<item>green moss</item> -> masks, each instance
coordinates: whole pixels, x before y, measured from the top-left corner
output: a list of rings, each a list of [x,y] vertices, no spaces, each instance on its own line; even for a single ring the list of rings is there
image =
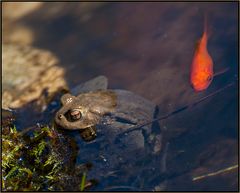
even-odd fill
[[[64,190],[77,191],[84,190],[86,178],[86,169],[82,169],[85,167],[68,167],[75,165],[76,148],[70,145],[70,139],[60,133],[54,128],[45,127],[41,128],[37,127],[30,131],[23,134],[17,131],[16,126],[8,128],[8,132],[3,132],[2,139],[2,185],[3,191],[60,191]]]
[[[81,183],[80,190],[83,191],[85,186],[86,180],[86,173],[84,173],[82,179]]]

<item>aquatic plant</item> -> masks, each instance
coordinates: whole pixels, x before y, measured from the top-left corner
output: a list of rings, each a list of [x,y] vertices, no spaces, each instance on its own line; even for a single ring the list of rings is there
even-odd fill
[[[72,139],[62,134],[53,127],[34,127],[25,132],[21,132],[17,131],[16,127],[11,125],[12,126],[2,127],[2,191],[67,191],[65,190],[73,191],[82,191],[89,187],[89,184],[94,184],[86,180],[86,174],[91,165],[87,164],[83,164],[76,167],[75,163],[77,151],[76,145],[72,140]]]

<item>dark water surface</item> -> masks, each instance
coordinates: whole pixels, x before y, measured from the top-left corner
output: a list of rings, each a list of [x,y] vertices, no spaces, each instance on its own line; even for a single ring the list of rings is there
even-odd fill
[[[159,105],[161,116],[184,105],[196,101],[235,80],[238,75],[238,7],[237,2],[222,3],[148,3],[102,3],[96,8],[87,10],[79,8],[80,3],[57,3],[59,11],[54,14],[55,3],[45,3],[41,8],[21,19],[20,21],[34,30],[34,46],[50,50],[60,58],[61,64],[66,71],[66,80],[71,88],[98,75],[106,75],[109,80],[109,87],[128,90],[138,94]],[[167,159],[167,167],[169,175],[167,190],[201,191],[210,190],[218,191],[225,190],[229,191],[238,189],[237,169],[195,181],[191,178],[223,169],[238,164],[238,105],[237,99],[238,95],[237,84],[194,107],[178,114],[166,120],[160,122],[160,126],[166,133],[165,137],[169,142],[169,147]],[[227,68],[231,68],[228,72],[215,78],[207,90],[196,94],[189,85],[189,71],[195,46],[203,31],[203,16],[206,12],[210,34],[208,48],[214,62],[214,68],[215,72]],[[89,7],[94,6],[94,3],[88,3]]]

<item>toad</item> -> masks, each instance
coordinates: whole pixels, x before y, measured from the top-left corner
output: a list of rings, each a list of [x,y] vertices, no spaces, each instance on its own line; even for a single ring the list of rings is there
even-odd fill
[[[116,105],[116,96],[114,92],[109,90],[103,90],[99,91],[95,91],[81,94],[76,97],[68,93],[61,97],[62,108],[57,112],[55,118],[55,122],[60,126],[65,129],[74,130],[81,130],[81,135],[85,140],[89,140],[96,137],[96,132],[95,125],[98,124],[103,116],[114,112]]]
[[[68,93],[62,96],[61,99],[62,106],[56,114],[55,119],[56,124],[64,129],[73,130],[79,130],[82,138],[86,141],[90,141],[96,138],[96,130],[99,129],[100,133],[110,139],[114,139],[119,134],[128,131],[132,127],[152,119],[156,106],[152,103],[144,98],[129,91],[116,89],[112,90],[107,88],[107,78],[101,76],[78,86],[77,89],[73,89],[72,94]],[[129,142],[133,140],[144,146],[144,138],[141,132],[133,132],[129,137]],[[145,135],[151,133],[151,127],[143,127]]]

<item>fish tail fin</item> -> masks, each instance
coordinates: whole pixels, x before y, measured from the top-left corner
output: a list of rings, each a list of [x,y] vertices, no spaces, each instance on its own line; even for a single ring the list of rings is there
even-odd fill
[[[204,15],[204,31],[207,35],[208,33],[208,17],[206,12]]]
[[[206,38],[207,39],[209,34],[208,25],[208,17],[206,12],[204,15],[204,27],[203,38]]]
[[[212,32],[210,27],[209,26],[209,19],[208,15],[209,15],[206,11],[203,16],[204,16],[204,35],[205,33],[207,40],[212,34]]]

